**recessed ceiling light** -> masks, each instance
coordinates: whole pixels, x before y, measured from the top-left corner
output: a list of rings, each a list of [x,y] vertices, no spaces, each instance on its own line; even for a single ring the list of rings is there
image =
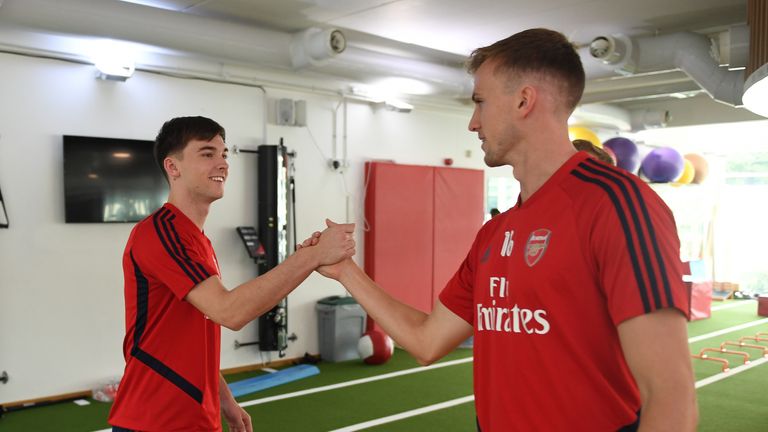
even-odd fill
[[[431,94],[434,90],[431,85],[423,81],[415,79],[403,77],[388,77],[374,82],[373,86],[383,93],[386,94],[395,94],[424,95]]]

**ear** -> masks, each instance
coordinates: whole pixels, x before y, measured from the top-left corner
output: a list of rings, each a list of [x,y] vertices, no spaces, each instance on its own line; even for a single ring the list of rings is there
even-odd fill
[[[169,178],[172,179],[180,177],[181,173],[178,167],[176,159],[170,156],[169,156],[164,159],[163,164],[165,170]]]
[[[532,86],[528,85],[524,85],[519,89],[518,94],[518,103],[517,110],[523,117],[527,117],[532,111],[537,102],[538,93],[536,88]]]

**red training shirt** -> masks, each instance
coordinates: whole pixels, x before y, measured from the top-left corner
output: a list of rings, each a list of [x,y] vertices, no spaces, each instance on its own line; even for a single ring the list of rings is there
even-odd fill
[[[126,327],[123,349],[126,366],[109,419],[110,424],[138,431],[221,431],[219,392],[220,326],[208,318],[184,299],[193,287],[210,277],[220,273],[211,243],[195,224],[173,205],[167,204],[135,226],[128,240],[123,257],[123,266],[125,283]]]
[[[596,161],[583,152],[572,156],[531,198],[484,224],[464,262],[439,297],[445,306],[474,326],[474,383],[479,427],[484,431],[614,431],[636,422],[640,408],[639,392],[624,357],[616,326],[628,319],[670,306],[688,314],[688,297],[682,278],[678,238],[672,213],[654,191],[633,174]]]

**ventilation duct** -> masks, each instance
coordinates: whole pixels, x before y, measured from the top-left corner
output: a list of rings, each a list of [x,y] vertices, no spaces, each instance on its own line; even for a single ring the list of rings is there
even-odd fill
[[[584,104],[577,107],[569,120],[569,124],[577,124],[592,127],[599,127],[618,130],[623,132],[636,131],[666,126],[670,118],[670,111],[662,110],[652,110],[648,109],[628,110],[614,105],[602,104]]]
[[[346,48],[346,38],[340,30],[336,29],[330,29],[310,28],[294,36],[290,45],[290,49],[292,64],[294,68],[303,68],[309,66],[319,66],[323,64],[332,57],[343,52]]]
[[[31,28],[66,34],[101,37],[141,43],[183,51],[203,54],[210,57],[248,62],[260,62],[261,64],[285,68],[291,65],[289,49],[293,34],[250,27],[152,7],[119,1],[81,0],[54,1],[50,0],[5,0],[0,7],[0,22],[23,25]]]
[[[684,72],[716,101],[735,106],[741,106],[744,83],[744,71],[730,71],[721,67],[711,52],[715,49],[709,38],[703,35],[687,32],[683,32],[660,36],[632,38],[622,34],[596,37],[590,44],[590,55],[612,66],[616,72],[625,75],[643,74],[678,69]]]
[[[387,41],[382,41],[382,46],[356,45],[337,29],[310,29],[295,34],[261,28],[121,1],[85,0],[0,0],[0,26],[4,23],[61,34],[101,37],[141,43],[188,53],[201,54],[204,58],[222,60],[238,66],[252,66],[280,71],[302,69],[330,78],[339,78],[364,82],[367,78],[397,76],[419,79],[435,84],[443,95],[454,97],[467,97],[471,92],[472,84],[471,77],[461,68],[460,61],[455,65],[438,63],[425,58],[399,56],[388,52]]]

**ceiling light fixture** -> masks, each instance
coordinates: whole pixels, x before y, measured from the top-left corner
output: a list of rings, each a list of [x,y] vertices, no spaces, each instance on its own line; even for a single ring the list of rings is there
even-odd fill
[[[433,92],[433,87],[429,84],[423,81],[415,79],[403,77],[390,77],[379,80],[373,84],[376,88],[380,90],[385,94],[399,94],[422,95],[426,95]]]
[[[125,81],[132,76],[135,70],[135,65],[132,61],[128,62],[122,61],[101,61],[95,64],[98,72],[96,77],[103,80],[120,81]]]
[[[403,113],[409,113],[413,110],[414,106],[404,101],[397,99],[390,99],[383,102],[385,109],[396,112]]]
[[[367,100],[367,101],[376,103],[381,102],[386,98],[383,93],[374,88],[370,86],[364,85],[354,85],[349,88],[349,94],[359,99]]]
[[[742,99],[745,108],[754,113],[764,117],[768,118],[768,64],[765,64],[756,70],[746,79]]]
[[[97,78],[104,80],[121,81],[125,81],[132,76],[135,70],[134,50],[129,44],[111,40],[105,40],[96,48],[97,52],[93,56],[94,60],[94,64],[97,69]]]
[[[393,94],[391,93],[387,94],[378,87],[362,86],[351,86],[348,93],[355,98],[370,102],[375,108],[383,108],[387,110],[403,113],[410,113],[414,108],[414,106],[399,98],[399,95]]]
[[[127,3],[131,3],[143,6],[155,7],[156,8],[168,10],[178,10],[182,7],[173,5],[173,3],[169,1],[147,0],[120,0]]]

